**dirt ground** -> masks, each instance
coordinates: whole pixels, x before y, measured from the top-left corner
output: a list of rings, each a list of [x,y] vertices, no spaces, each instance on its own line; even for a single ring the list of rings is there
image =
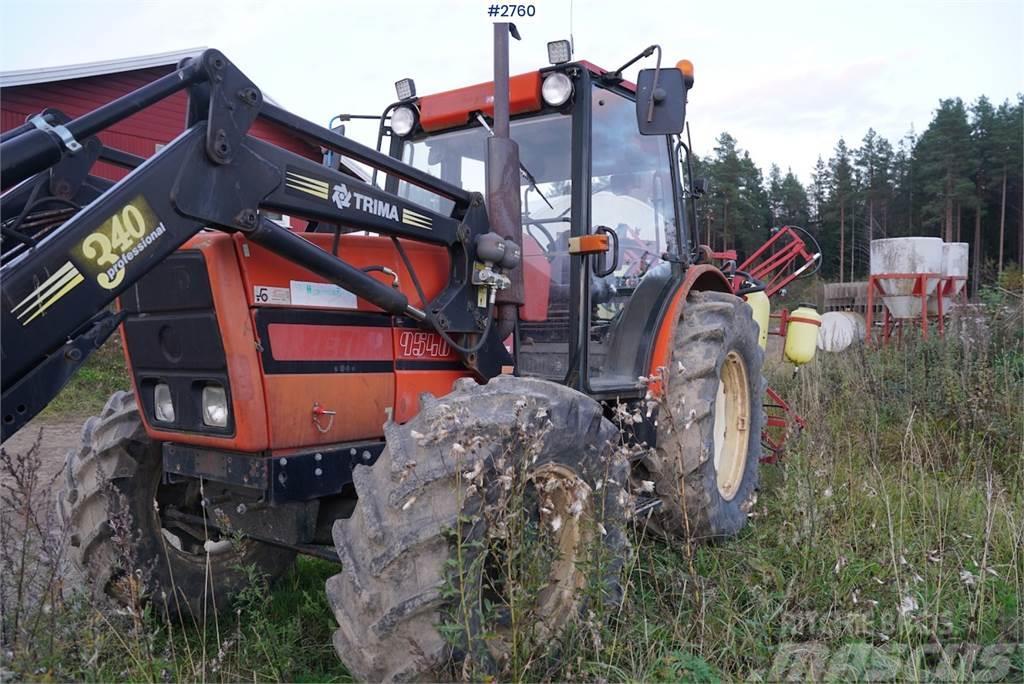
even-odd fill
[[[79,448],[81,426],[86,418],[63,415],[59,417],[41,417],[32,421],[4,443],[0,466],[0,613],[14,606],[15,613],[29,613],[40,608],[56,587],[68,588],[80,585],[82,578],[70,561],[66,545],[67,538],[57,513],[56,503],[62,487],[64,458],[69,450]],[[5,637],[7,628],[15,629],[5,620]],[[37,445],[39,450],[33,455],[28,454]],[[7,680],[0,670],[0,680]]]
[[[26,425],[22,429],[3,444],[3,449],[12,454],[20,454],[28,451],[39,440],[39,457],[41,464],[40,481],[49,486],[51,499],[60,489],[59,477],[68,449],[78,449],[82,424],[87,416],[70,417],[61,415],[59,418],[49,417],[38,417]],[[0,473],[0,477],[5,478],[10,476],[6,473]]]

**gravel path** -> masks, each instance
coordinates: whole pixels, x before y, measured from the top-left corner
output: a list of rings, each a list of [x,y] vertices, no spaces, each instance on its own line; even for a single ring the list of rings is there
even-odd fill
[[[67,538],[57,514],[56,500],[61,491],[63,466],[68,450],[78,448],[83,417],[46,417],[34,419],[2,445],[3,455],[0,459],[0,613],[12,610],[15,614],[32,615],[41,610],[54,591],[61,593],[72,587],[81,586],[82,578],[69,560],[66,544]],[[6,673],[0,672],[0,681],[6,681]],[[14,629],[13,625],[5,621],[5,628]],[[36,480],[30,475],[37,466]],[[38,451],[31,453],[38,443]]]
[[[43,483],[52,483],[50,495],[55,497],[60,485],[59,480],[55,478],[63,467],[66,454],[70,449],[79,448],[81,428],[87,416],[71,417],[64,416],[58,417],[42,416],[31,421],[13,436],[3,443],[3,449],[12,454],[21,454],[27,452],[39,439],[40,479]],[[10,474],[0,472],[0,479],[6,480]]]

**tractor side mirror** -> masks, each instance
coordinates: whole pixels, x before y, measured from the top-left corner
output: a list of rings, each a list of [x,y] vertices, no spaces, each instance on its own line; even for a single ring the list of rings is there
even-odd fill
[[[643,135],[676,135],[683,132],[685,119],[686,91],[684,75],[679,69],[672,68],[662,69],[643,69],[638,74],[637,86],[636,109],[639,132]]]
[[[707,178],[696,178],[693,182],[693,193],[695,197],[699,197],[707,193],[709,185]]]

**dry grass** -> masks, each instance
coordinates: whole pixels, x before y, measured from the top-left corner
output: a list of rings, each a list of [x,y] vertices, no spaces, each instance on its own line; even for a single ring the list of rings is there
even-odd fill
[[[811,428],[793,443],[785,463],[763,468],[763,490],[748,527],[736,540],[692,549],[649,540],[640,521],[635,521],[633,555],[623,574],[625,593],[615,606],[596,600],[587,615],[555,643],[525,642],[500,679],[679,681],[810,679],[857,680],[1020,680],[1024,675],[1024,393],[1024,351],[1019,301],[1014,295],[992,294],[983,327],[928,341],[905,338],[902,348],[821,357],[794,378],[786,371],[771,379],[808,419]],[[222,616],[219,630],[173,626],[141,607],[121,615],[104,610],[76,586],[65,586],[61,534],[37,502],[43,485],[33,478],[32,454],[5,456],[2,536],[3,676],[29,680],[345,681],[349,678],[329,647],[333,619],[321,594],[330,565],[307,560],[270,592],[257,579],[237,604],[235,615]],[[510,576],[528,585],[537,570],[521,547]],[[527,543],[536,536],[523,526],[512,529]]]

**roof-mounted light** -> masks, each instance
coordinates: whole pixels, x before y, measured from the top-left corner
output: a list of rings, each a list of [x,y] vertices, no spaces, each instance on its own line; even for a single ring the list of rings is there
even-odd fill
[[[390,127],[393,132],[400,137],[404,137],[410,133],[415,126],[416,120],[416,114],[413,106],[399,106],[394,109],[391,115],[390,122]]]
[[[550,64],[555,65],[565,63],[571,61],[572,57],[572,48],[570,40],[559,40],[547,43],[548,60]]]
[[[405,78],[395,82],[396,93],[399,101],[404,101],[415,97],[416,93],[415,84],[412,78]]]
[[[566,103],[572,95],[573,89],[572,81],[566,74],[559,72],[552,72],[547,75],[543,81],[541,91],[544,102],[550,106],[554,107],[558,107]]]
[[[681,71],[684,77],[684,82],[687,89],[691,88],[694,83],[694,64],[689,60],[684,59],[679,61],[676,66],[679,71]]]

